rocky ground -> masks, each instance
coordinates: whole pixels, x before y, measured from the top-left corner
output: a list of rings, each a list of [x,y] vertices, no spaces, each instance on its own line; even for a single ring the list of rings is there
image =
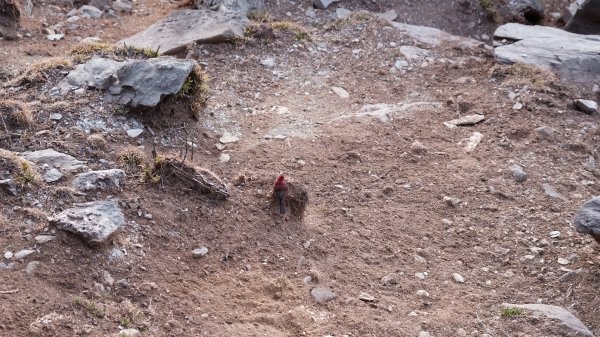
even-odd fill
[[[481,9],[439,1],[436,12],[422,9],[420,1],[342,1],[325,10],[309,9],[310,1],[270,1],[266,13],[254,18],[245,38],[232,43],[192,46],[180,56],[197,61],[208,76],[209,96],[204,109],[194,111],[177,98],[155,109],[131,109],[106,102],[102,90],[76,90],[64,96],[56,94],[60,82],[80,58],[70,52],[82,38],[96,36],[107,42],[117,42],[182,6],[177,2],[138,0],[131,13],[121,13],[115,18],[83,19],[59,41],[50,41],[39,31],[18,41],[0,40],[6,61],[1,68],[5,85],[0,91],[3,124],[0,128],[0,180],[12,177],[18,185],[2,184],[0,211],[0,336],[551,336],[575,336],[575,331],[555,321],[529,315],[503,303],[555,305],[570,310],[594,335],[600,335],[598,284],[600,269],[599,245],[590,237],[575,233],[572,217],[585,201],[599,193],[596,145],[600,137],[597,114],[587,114],[574,108],[573,98],[599,99],[594,83],[565,83],[549,72],[522,65],[504,66],[495,64],[486,36],[495,28]],[[270,210],[269,194],[276,176],[280,173],[307,189],[310,201],[303,220],[277,216]],[[427,24],[479,39],[426,43],[376,15],[356,14],[340,20],[335,17],[337,7],[381,13],[395,6],[400,22]],[[83,237],[71,234],[63,212],[77,204],[101,202],[93,215],[71,217],[85,223],[99,216],[122,227],[104,243],[94,243],[103,233]],[[185,167],[199,166],[212,172],[195,171],[225,184],[229,198],[202,193],[195,183],[173,170],[153,170],[160,158],[177,164],[185,157]],[[16,157],[16,153],[52,149],[62,154],[50,163],[31,153]],[[450,29],[434,15],[447,12],[465,16]],[[66,18],[69,9],[51,14],[40,9],[49,27]]]

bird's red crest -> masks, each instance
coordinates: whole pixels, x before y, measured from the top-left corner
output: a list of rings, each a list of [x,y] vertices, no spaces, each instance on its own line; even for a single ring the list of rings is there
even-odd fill
[[[284,181],[285,180],[283,175],[282,175],[278,176],[278,177],[276,181],[276,183],[280,183]]]

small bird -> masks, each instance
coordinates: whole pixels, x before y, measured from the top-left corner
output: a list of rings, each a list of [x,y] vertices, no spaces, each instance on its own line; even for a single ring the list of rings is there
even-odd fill
[[[285,204],[287,195],[289,190],[288,185],[283,175],[279,175],[275,182],[273,190],[274,195],[277,199],[279,204],[279,208],[280,214],[284,214],[286,213]]]

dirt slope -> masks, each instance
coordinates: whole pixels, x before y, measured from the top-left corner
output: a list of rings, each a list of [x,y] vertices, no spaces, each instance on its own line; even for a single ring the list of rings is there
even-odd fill
[[[309,33],[310,40],[299,39],[286,29],[266,36],[255,36],[237,44],[200,46],[190,54],[207,67],[212,96],[197,121],[183,111],[125,114],[117,107],[102,105],[100,92],[88,91],[81,96],[51,97],[47,91],[65,74],[53,72],[46,82],[12,93],[4,89],[0,98],[15,98],[30,103],[36,123],[17,136],[2,139],[0,147],[16,151],[53,147],[89,162],[91,168],[119,167],[118,155],[124,147],[141,145],[148,158],[153,147],[161,154],[179,156],[188,141],[197,145],[191,163],[208,168],[227,181],[232,194],[228,201],[217,201],[191,191],[185,185],[166,182],[156,185],[142,183],[132,174],[124,191],[80,196],[46,185],[19,197],[2,194],[1,252],[35,247],[37,251],[10,270],[0,270],[0,291],[19,289],[14,293],[0,294],[0,336],[113,336],[122,328],[137,328],[143,336],[418,336],[424,330],[436,336],[563,336],[570,332],[531,317],[501,318],[501,303],[546,303],[568,308],[596,334],[600,334],[599,301],[594,288],[599,276],[598,244],[574,231],[570,222],[575,211],[587,198],[598,194],[597,169],[584,165],[590,156],[597,157],[598,119],[574,110],[569,101],[577,97],[594,98],[590,86],[573,87],[529,68],[496,66],[486,48],[425,47],[431,53],[401,69],[393,67],[402,56],[399,47],[418,43],[377,19],[361,16],[331,26],[331,10],[318,13],[320,22],[312,24],[302,15],[308,3],[282,3],[272,4],[271,21],[289,20],[286,11]],[[128,225],[108,245],[89,247],[78,238],[50,227],[44,217],[75,202],[100,199],[115,194],[122,202]],[[267,196],[279,172],[308,188],[310,202],[304,222],[272,217]],[[176,5],[147,0],[137,2],[145,10],[97,32],[110,42],[173,10]],[[102,125],[116,124],[119,131],[105,132],[106,148],[93,147],[80,127],[83,119],[99,125],[92,133],[103,133]],[[485,114],[485,121],[474,126],[449,128],[442,123],[472,113]],[[52,49],[39,38],[29,47],[62,56],[76,41],[72,35]],[[122,129],[134,119],[150,128],[139,141],[130,139]],[[326,303],[316,303],[309,293],[315,286],[331,288],[338,298]],[[362,108],[370,103],[393,110],[388,115],[368,116]],[[478,131],[484,137],[474,150],[466,153],[464,140]],[[221,151],[215,147],[224,132],[240,138]],[[522,166],[529,178],[518,183],[509,170],[514,163]],[[57,240],[37,246],[33,236],[49,232],[57,234]],[[205,257],[195,260],[190,252],[203,245],[210,250]],[[543,183],[555,188],[564,199],[551,198],[544,192]],[[549,140],[534,129],[545,125],[555,129]],[[31,275],[23,270],[32,259],[41,262]],[[332,91],[332,86],[345,88],[350,97],[342,98]],[[65,114],[60,124],[48,120],[53,111]],[[20,42],[0,41],[2,48],[11,42],[17,56]],[[361,292],[374,297],[372,301],[360,300]],[[226,164],[219,159],[223,152],[231,157]],[[454,207],[444,197],[461,199]],[[561,278],[567,271],[581,268],[580,272]],[[455,282],[454,272],[464,277],[464,283]],[[272,58],[275,66],[265,66],[260,62]],[[550,238],[550,231],[561,231],[559,238]],[[558,264],[558,258],[568,259],[568,265]],[[519,93],[512,101],[509,92]]]

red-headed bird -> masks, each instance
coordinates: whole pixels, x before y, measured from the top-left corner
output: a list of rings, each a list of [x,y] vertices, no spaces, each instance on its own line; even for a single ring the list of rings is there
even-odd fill
[[[284,214],[286,213],[285,204],[289,189],[286,181],[283,175],[280,175],[276,180],[275,182],[273,191],[278,201],[279,205],[280,214]]]

